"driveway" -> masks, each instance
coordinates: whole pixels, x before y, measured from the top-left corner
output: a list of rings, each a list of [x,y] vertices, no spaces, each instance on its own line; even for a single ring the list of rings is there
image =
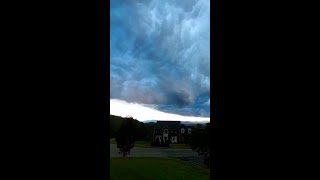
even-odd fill
[[[190,149],[170,149],[150,148],[143,148],[135,147],[131,149],[130,155],[127,156],[130,157],[175,157],[180,159],[198,164],[203,164],[203,160],[197,153]],[[117,147],[116,144],[110,144],[110,158],[115,157],[121,157],[121,156]]]

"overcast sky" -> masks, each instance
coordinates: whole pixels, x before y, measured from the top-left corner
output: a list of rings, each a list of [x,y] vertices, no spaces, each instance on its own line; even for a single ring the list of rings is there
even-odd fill
[[[193,118],[198,117],[204,117],[209,120],[210,114],[210,0],[110,0],[110,80],[111,114],[120,115],[118,111],[115,107],[122,108],[123,117],[130,114],[135,118],[139,120],[145,119],[156,120],[160,118],[174,118],[178,115],[185,119],[188,115]],[[140,107],[144,107],[160,113],[151,113],[142,117],[144,111],[139,111],[139,115],[140,119],[132,114],[134,108],[133,104]]]

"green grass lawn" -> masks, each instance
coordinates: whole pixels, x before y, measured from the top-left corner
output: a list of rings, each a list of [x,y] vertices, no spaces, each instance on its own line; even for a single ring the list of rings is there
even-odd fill
[[[166,149],[168,147],[158,147],[150,146],[151,141],[150,143],[150,141],[136,141],[134,145],[134,147],[149,148],[162,148]],[[190,149],[190,147],[184,144],[170,144],[170,148],[173,149]],[[116,144],[115,138],[111,138],[113,139],[110,139],[110,143],[112,144]]]
[[[127,157],[123,158],[110,158],[110,176],[111,180],[128,180],[135,179],[140,180],[149,179],[166,180],[170,179],[173,180],[177,179],[182,180],[209,180],[209,174],[208,169],[177,159],[173,158],[146,158],[142,157],[138,158]]]

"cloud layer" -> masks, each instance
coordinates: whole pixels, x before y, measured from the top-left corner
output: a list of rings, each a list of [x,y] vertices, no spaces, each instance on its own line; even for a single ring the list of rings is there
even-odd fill
[[[136,119],[140,121],[153,120],[180,121],[201,122],[209,122],[211,118],[199,117],[189,116],[185,116],[174,114],[162,112],[158,110],[151,107],[147,107],[143,105],[135,103],[130,103],[120,100],[115,99],[111,99],[110,101],[110,105],[111,109],[110,110],[111,114],[123,117],[125,117],[129,115]]]
[[[110,88],[110,97],[113,99],[121,99],[130,102],[153,105],[163,111],[186,115],[204,116],[210,117],[209,104],[205,104],[210,98],[210,5],[210,0],[175,0],[171,1],[155,0],[134,1],[130,0],[111,0],[110,25]]]

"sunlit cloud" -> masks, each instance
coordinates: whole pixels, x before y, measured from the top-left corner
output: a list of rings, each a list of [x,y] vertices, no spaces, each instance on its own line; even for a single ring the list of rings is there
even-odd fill
[[[125,101],[116,99],[110,99],[110,114],[118,116],[125,117],[129,115],[136,119],[140,121],[153,120],[179,121],[200,122],[209,122],[211,118],[205,117],[199,117],[185,116],[174,114],[163,112],[156,109],[152,107],[148,107],[142,104],[134,103],[129,103]]]

